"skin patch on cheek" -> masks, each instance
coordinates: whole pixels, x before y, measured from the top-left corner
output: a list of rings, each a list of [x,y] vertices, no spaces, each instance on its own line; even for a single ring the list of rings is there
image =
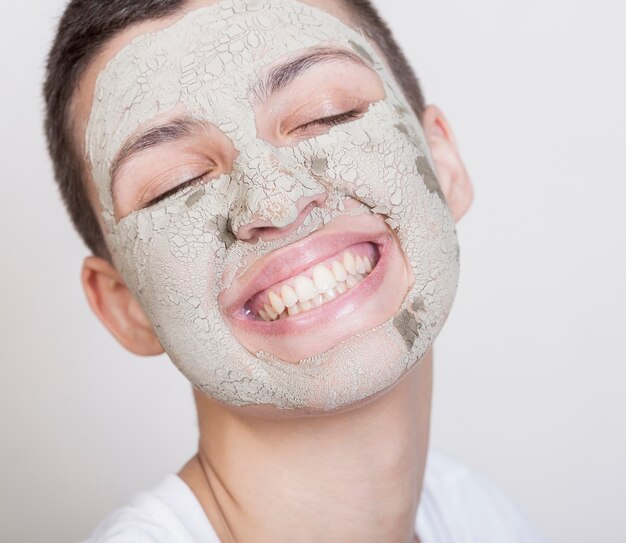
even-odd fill
[[[226,0],[188,13],[168,28],[136,38],[113,58],[99,76],[86,136],[86,145],[103,211],[107,237],[115,264],[148,315],[166,352],[190,381],[208,395],[231,405],[269,405],[284,409],[304,408],[325,411],[349,405],[390,387],[421,359],[440,331],[451,309],[458,283],[459,253],[455,226],[438,183],[420,125],[392,76],[365,37],[329,14],[294,0]],[[250,353],[236,337],[220,308],[220,295],[229,290],[240,273],[260,258],[298,242],[339,218],[373,216],[382,218],[398,241],[414,279],[396,315],[372,328],[346,338],[324,352],[292,363],[275,356],[269,337],[266,348]],[[365,115],[291,147],[278,148],[258,138],[255,116],[249,97],[264,68],[289,54],[331,44],[357,54],[382,78],[386,98],[371,104]],[[181,107],[191,118],[214,125],[231,141],[238,154],[231,171],[201,186],[188,186],[156,203],[115,220],[109,175],[115,156],[127,139],[157,116]],[[261,218],[277,228],[287,227],[299,217],[298,201],[324,193],[326,205],[313,208],[302,224],[287,236],[252,243],[238,237],[246,226]],[[346,209],[347,197],[361,205]],[[350,323],[338,322],[332,326],[345,327]]]

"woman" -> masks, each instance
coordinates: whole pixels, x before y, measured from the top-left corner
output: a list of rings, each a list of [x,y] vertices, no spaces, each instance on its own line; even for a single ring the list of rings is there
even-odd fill
[[[194,386],[200,431],[199,452],[176,474],[105,519],[89,541],[364,541],[407,542],[536,540],[520,515],[490,484],[447,460],[431,455],[426,473],[432,373],[432,344],[450,312],[458,280],[459,254],[454,223],[469,209],[473,191],[446,121],[437,107],[425,107],[411,70],[370,3],[362,1],[231,0],[193,2],[117,1],[103,5],[94,1],[70,2],[50,58],[47,83],[48,135],[58,180],[74,220],[94,254],[84,262],[83,283],[93,311],[128,350],[143,355],[167,354]],[[70,92],[63,72],[76,78]],[[71,118],[59,116],[71,104]]]

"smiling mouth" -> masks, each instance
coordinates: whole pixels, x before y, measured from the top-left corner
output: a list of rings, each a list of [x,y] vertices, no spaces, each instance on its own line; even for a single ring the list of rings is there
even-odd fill
[[[363,281],[376,266],[380,258],[378,245],[369,241],[352,245],[333,256],[306,269],[298,274],[279,282],[255,294],[244,304],[243,313],[248,319],[268,322],[286,319],[318,308],[351,291]]]

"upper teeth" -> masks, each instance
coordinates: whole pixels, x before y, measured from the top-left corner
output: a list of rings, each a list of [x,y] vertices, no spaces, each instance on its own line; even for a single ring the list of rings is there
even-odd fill
[[[334,260],[330,265],[330,269],[324,264],[316,265],[312,272],[312,279],[303,275],[296,276],[291,282],[292,286],[285,284],[278,290],[269,290],[268,295],[268,301],[259,312],[259,316],[262,320],[270,321],[289,316],[318,307],[359,283],[372,269],[371,260],[366,256],[353,256],[350,252],[346,252],[341,260]]]

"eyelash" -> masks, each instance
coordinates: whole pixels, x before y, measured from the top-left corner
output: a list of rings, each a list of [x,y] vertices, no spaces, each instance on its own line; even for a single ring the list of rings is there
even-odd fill
[[[309,122],[296,128],[295,130],[300,131],[305,130],[312,126],[320,126],[318,125],[333,127],[331,126],[336,126],[358,118],[360,114],[357,110],[353,110],[339,114],[319,119]]]
[[[201,184],[201,182],[212,172],[208,172],[204,173],[200,176],[190,179],[179,184],[156,197],[152,199],[143,206],[143,208],[147,208],[154,205],[188,187]]]
[[[296,128],[297,131],[302,131],[313,126],[326,126],[330,127],[342,124],[358,118],[360,114],[357,110],[352,110],[340,114],[319,119],[309,122]],[[211,172],[207,172],[199,176],[188,180],[180,184],[152,199],[143,206],[145,208],[152,206],[188,187],[201,183]]]

